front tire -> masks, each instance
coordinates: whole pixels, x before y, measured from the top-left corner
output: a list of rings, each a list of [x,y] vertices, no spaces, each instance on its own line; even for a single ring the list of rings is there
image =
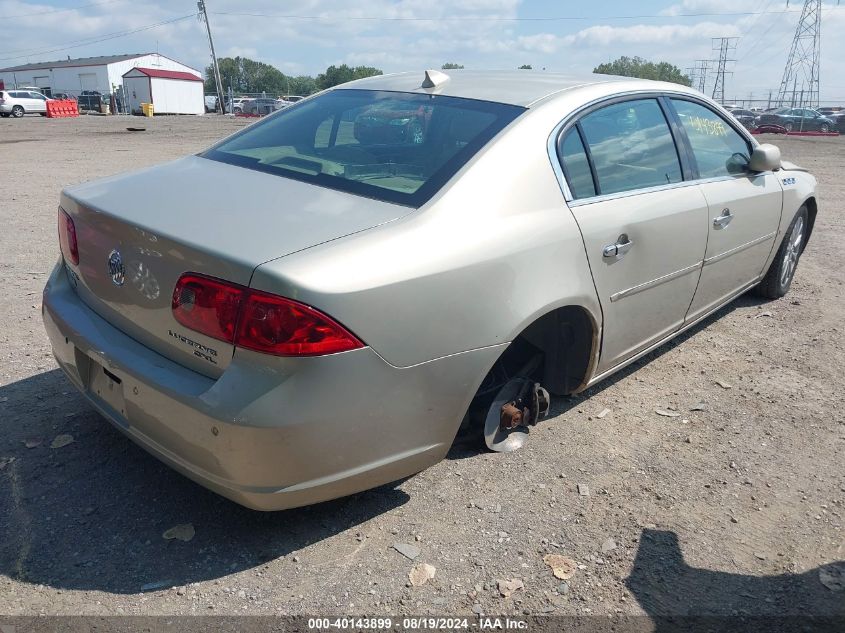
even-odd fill
[[[786,295],[789,290],[795,274],[799,260],[805,246],[808,227],[808,213],[806,207],[802,206],[798,211],[786,232],[785,236],[765,277],[755,289],[756,294],[769,299],[777,299]]]
[[[828,124],[827,123],[823,123],[820,127],[820,131],[824,133],[828,133],[830,130],[830,128]]]
[[[11,115],[16,118],[20,118],[24,116],[25,112],[23,107],[19,105],[16,105],[12,108]]]

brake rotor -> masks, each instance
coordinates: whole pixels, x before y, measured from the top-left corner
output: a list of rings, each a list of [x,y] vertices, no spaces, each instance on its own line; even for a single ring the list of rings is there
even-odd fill
[[[490,450],[497,452],[512,452],[522,447],[526,440],[529,432],[527,426],[518,423],[522,421],[521,411],[511,406],[531,380],[522,376],[511,380],[504,385],[496,395],[487,413],[485,420],[484,431],[485,443]],[[503,419],[513,424],[512,428],[506,428],[507,422],[503,425]]]

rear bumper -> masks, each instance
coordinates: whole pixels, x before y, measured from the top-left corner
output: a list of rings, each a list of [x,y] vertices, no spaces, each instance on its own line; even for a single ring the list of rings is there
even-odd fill
[[[259,510],[276,510],[315,503],[385,484],[415,473],[441,460],[449,449],[461,419],[480,382],[504,347],[498,346],[455,355],[408,368],[394,368],[369,348],[316,358],[278,358],[239,349],[223,375],[215,381],[175,363],[126,336],[88,308],[73,291],[61,262],[53,271],[43,293],[43,319],[57,362],[73,383],[110,422],[143,448],[191,479],[240,504]],[[103,369],[121,381],[108,393],[96,391],[104,385]]]

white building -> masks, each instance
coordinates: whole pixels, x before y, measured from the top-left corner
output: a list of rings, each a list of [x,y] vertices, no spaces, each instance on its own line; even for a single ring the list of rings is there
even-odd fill
[[[142,110],[141,103],[152,103],[155,114],[204,114],[205,110],[203,83],[202,78],[189,72],[136,67],[123,74],[123,83],[129,112],[138,113]]]
[[[95,57],[26,64],[0,69],[0,80],[7,90],[22,86],[39,88],[47,94],[66,93],[76,97],[83,91],[95,91],[105,94],[115,92],[122,84],[124,74],[136,67],[141,67],[156,70],[184,72],[200,77],[199,71],[157,53],[145,53]]]

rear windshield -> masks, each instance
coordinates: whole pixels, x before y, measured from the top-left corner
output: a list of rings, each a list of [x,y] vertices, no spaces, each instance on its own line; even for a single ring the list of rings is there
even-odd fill
[[[394,203],[417,207],[426,202],[464,164],[499,131],[523,112],[525,108],[489,102],[434,95],[339,89],[288,107],[273,116],[253,125],[202,154],[206,158]]]

